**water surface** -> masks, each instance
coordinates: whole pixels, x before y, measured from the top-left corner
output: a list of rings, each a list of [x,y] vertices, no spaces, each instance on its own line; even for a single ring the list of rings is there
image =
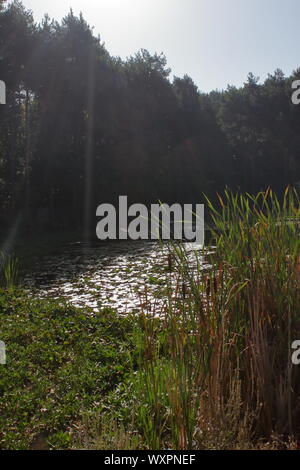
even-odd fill
[[[68,242],[58,245],[45,253],[34,254],[25,270],[23,281],[25,286],[33,295],[41,297],[62,298],[70,301],[73,305],[83,307],[87,306],[96,311],[106,307],[111,307],[122,313],[140,310],[141,306],[145,301],[158,309],[163,296],[162,291],[164,286],[176,281],[176,273],[169,270],[169,249],[167,244],[162,245],[158,242],[129,241],[107,242]],[[200,257],[201,262],[206,266],[204,257]],[[192,249],[186,244],[192,255],[194,248]]]

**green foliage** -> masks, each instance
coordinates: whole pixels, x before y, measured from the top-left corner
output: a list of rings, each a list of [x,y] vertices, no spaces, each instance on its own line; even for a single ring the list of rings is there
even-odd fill
[[[165,449],[229,449],[271,445],[277,448],[276,439],[288,448],[293,447],[298,437],[300,380],[296,369],[291,362],[291,343],[300,336],[300,280],[299,203],[297,193],[288,188],[281,203],[271,190],[254,196],[237,194],[227,191],[219,197],[217,206],[208,200],[212,221],[211,238],[217,247],[213,252],[210,246],[193,260],[183,244],[170,245],[173,262],[172,273],[166,273],[166,285],[163,290],[164,304],[150,314],[146,307],[139,317],[121,317],[108,310],[95,314],[87,309],[81,310],[62,303],[30,299],[22,292],[12,288],[0,292],[1,339],[7,344],[7,365],[0,368],[0,447],[12,449],[32,448]],[[202,258],[207,258],[208,267],[203,269]],[[162,289],[154,277],[152,282]],[[176,283],[168,284],[172,276]]]
[[[2,276],[2,284],[9,289],[10,289],[17,285],[19,278],[20,268],[19,263],[19,259],[13,254],[3,254],[3,252],[0,256],[1,259],[0,266]]]
[[[45,442],[54,447],[64,447],[69,445],[73,425],[84,410],[96,407],[106,394],[122,381],[132,366],[132,342],[131,337],[135,322],[130,318],[119,318],[112,311],[106,310],[95,316],[90,310],[82,311],[58,302],[48,302],[30,299],[20,291],[12,290],[8,292],[1,290],[0,295],[0,324],[1,340],[5,342],[7,347],[7,366],[1,366],[0,377],[0,448],[5,449],[19,449],[31,447],[41,434],[45,436]]]
[[[214,224],[212,235],[217,249],[212,256],[210,247],[206,251],[212,267],[204,271],[198,256],[193,263],[183,244],[173,246],[173,255],[176,260],[178,284],[171,292],[166,308],[149,315],[142,315],[143,328],[136,340],[140,356],[139,368],[133,380],[130,393],[135,395],[134,405],[135,427],[149,449],[187,449],[220,448],[227,449],[253,445],[263,438],[272,440],[274,435],[281,436],[282,443],[297,439],[299,417],[298,398],[300,391],[299,375],[291,360],[291,343],[300,333],[300,277],[299,200],[296,192],[288,188],[281,204],[271,190],[254,196],[235,194],[227,191],[216,206],[207,200]],[[186,287],[184,296],[180,288],[183,282]]]

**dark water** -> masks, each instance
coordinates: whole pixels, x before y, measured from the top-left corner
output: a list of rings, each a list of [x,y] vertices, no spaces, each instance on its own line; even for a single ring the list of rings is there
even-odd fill
[[[119,242],[99,242],[87,243],[74,241],[58,244],[53,248],[32,255],[23,275],[22,282],[31,294],[40,297],[65,298],[76,306],[87,306],[96,311],[106,307],[111,307],[123,313],[139,310],[145,299],[156,308],[161,300],[163,286],[170,282],[176,282],[176,274],[168,271],[168,245],[162,245],[158,242],[129,241]],[[200,260],[205,267],[205,259],[193,244],[192,249],[186,244],[192,256],[195,250],[200,254]]]

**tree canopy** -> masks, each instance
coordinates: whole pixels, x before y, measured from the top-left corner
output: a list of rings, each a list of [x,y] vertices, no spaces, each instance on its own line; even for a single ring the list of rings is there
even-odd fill
[[[215,91],[208,94],[201,93],[190,76],[172,79],[164,54],[151,54],[143,48],[125,61],[112,56],[81,15],[77,18],[72,11],[59,23],[46,16],[41,24],[36,24],[32,16],[18,0],[6,6],[0,2],[0,79],[5,81],[7,89],[7,105],[0,107],[0,198],[2,223],[7,223],[20,213],[46,214],[49,227],[69,226],[74,227],[93,223],[97,205],[103,202],[115,202],[119,195],[127,195],[131,202],[153,203],[158,201],[187,203],[201,202],[203,192],[212,195],[223,190],[226,186],[244,191],[257,191],[271,186],[280,193],[286,186],[300,181],[300,108],[291,104],[291,83],[300,74],[298,70],[290,77],[285,77],[281,70],[276,70],[262,85],[251,72],[242,88],[229,87],[224,91]]]

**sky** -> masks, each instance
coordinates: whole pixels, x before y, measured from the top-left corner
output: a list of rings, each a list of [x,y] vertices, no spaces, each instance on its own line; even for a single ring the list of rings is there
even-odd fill
[[[280,68],[288,75],[294,70],[300,67],[299,47],[300,43],[300,0],[106,0],[22,0],[25,7],[32,10],[35,19],[38,23],[46,12],[53,18],[60,20],[72,7],[75,14],[82,12],[85,19],[94,29],[94,33],[100,36],[110,54],[126,59],[143,47],[151,52],[163,52],[166,56],[173,75],[181,77],[186,73],[193,79],[201,91],[206,92],[217,89],[225,89],[228,84],[238,86],[244,84],[249,71],[263,80],[276,69]]]

